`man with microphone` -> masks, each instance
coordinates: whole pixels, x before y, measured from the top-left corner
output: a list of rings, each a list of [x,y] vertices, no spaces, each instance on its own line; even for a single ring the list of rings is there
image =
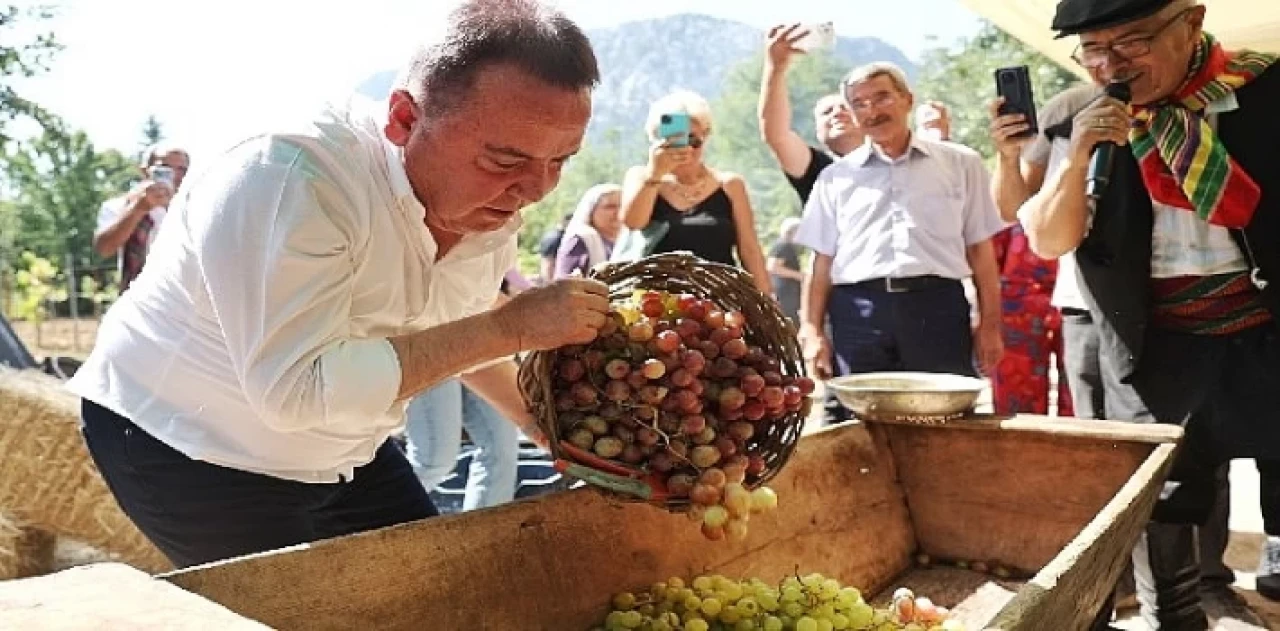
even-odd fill
[[[1098,323],[1102,356],[1137,393],[1145,409],[1135,410],[1132,420],[1178,424],[1186,428],[1186,437],[1150,524],[1134,555],[1140,601],[1146,623],[1156,629],[1206,629],[1208,624],[1199,600],[1194,525],[1204,523],[1213,503],[1214,469],[1231,458],[1255,458],[1261,476],[1263,524],[1272,543],[1280,532],[1280,424],[1273,419],[1280,396],[1280,159],[1280,127],[1273,114],[1280,105],[1280,70],[1273,55],[1228,50],[1202,27],[1206,9],[1192,0],[1061,0],[1052,26],[1061,36],[1079,36],[1074,58],[1110,89],[1064,125],[1072,147],[1063,164],[1018,212],[1035,253],[1054,259],[1074,250],[1084,297]],[[1280,589],[1280,564],[1265,558],[1259,571],[1259,591],[1266,594]]]

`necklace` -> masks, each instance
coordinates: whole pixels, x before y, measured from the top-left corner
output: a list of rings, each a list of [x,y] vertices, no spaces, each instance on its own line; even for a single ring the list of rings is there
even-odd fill
[[[707,184],[709,179],[707,171],[705,167],[692,182],[687,185],[674,176],[668,184],[668,190],[683,207],[691,207],[702,200],[706,193]]]

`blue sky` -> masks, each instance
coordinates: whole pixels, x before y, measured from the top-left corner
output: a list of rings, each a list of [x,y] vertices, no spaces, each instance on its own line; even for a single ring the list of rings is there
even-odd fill
[[[26,94],[87,131],[99,145],[135,150],[143,121],[152,112],[163,122],[167,134],[199,155],[234,141],[237,137],[309,111],[322,100],[345,92],[376,71],[397,67],[416,41],[432,36],[454,0],[220,0],[216,2],[136,0],[68,0],[60,3],[59,16],[49,24],[67,48],[56,58],[52,72],[17,85]],[[832,21],[840,35],[881,37],[915,58],[932,40],[950,42],[977,29],[977,17],[957,0],[646,0],[640,3],[603,0],[560,0],[557,4],[587,29],[612,26],[625,22],[691,11],[744,22],[762,29],[779,21]]]

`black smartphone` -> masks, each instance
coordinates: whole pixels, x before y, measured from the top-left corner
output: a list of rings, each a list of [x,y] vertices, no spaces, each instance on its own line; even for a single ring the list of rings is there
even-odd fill
[[[1030,125],[1029,129],[1017,137],[1028,137],[1039,133],[1033,91],[1028,67],[1024,65],[997,69],[995,75],[997,94],[1005,100],[999,110],[1000,115],[1013,114],[1023,114],[1026,118],[1026,122]]]

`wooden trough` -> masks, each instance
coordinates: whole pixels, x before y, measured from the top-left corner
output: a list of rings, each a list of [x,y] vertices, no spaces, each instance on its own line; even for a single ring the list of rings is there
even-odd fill
[[[938,427],[845,424],[805,437],[784,472],[772,484],[781,498],[780,510],[753,519],[746,542],[706,542],[687,518],[646,506],[617,504],[585,489],[171,573],[162,578],[277,629],[586,629],[602,621],[612,594],[641,588],[673,576],[687,578],[709,572],[774,581],[797,572],[819,572],[881,597],[904,584],[957,611],[969,630],[1068,631],[1087,627],[1109,592],[1152,509],[1181,433],[1177,427],[1023,417],[967,421]],[[1010,571],[1008,579],[946,565],[918,566],[921,553],[939,560],[978,561]]]

